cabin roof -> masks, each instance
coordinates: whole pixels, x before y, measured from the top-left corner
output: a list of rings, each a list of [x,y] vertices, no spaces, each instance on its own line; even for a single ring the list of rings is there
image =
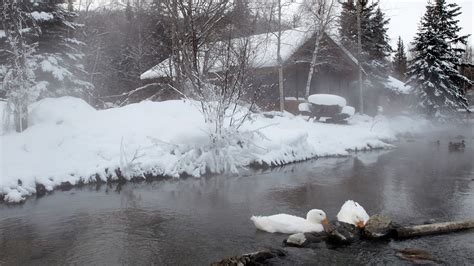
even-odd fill
[[[236,38],[231,40],[232,46],[241,46],[248,45],[248,49],[251,53],[248,58],[249,64],[252,68],[259,68],[274,67],[278,65],[277,56],[277,51],[278,45],[276,32],[259,34],[241,38]],[[296,51],[298,51],[316,32],[314,27],[299,27],[292,29],[282,31],[280,52],[283,62],[288,61]],[[172,66],[171,58],[167,58],[140,75],[141,80],[175,76],[175,72]],[[358,61],[352,54],[333,38],[327,35],[343,52],[354,64],[358,65]],[[208,72],[218,72],[223,70],[222,60],[214,60],[210,65]],[[216,42],[208,47],[222,47],[226,43],[220,42]]]

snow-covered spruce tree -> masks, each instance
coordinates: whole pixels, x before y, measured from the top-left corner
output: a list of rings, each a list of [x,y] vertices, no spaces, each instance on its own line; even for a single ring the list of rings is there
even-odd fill
[[[35,44],[28,41],[32,39],[27,37],[35,35],[36,31],[35,25],[26,12],[22,10],[23,4],[21,1],[2,1],[0,8],[1,25],[0,44],[3,49],[0,50],[0,58],[2,62],[0,75],[2,80],[0,91],[7,99],[7,110],[4,111],[2,119],[3,125],[7,131],[9,129],[12,114],[17,133],[26,129],[28,125],[28,105],[37,98],[40,92],[38,88],[34,86],[34,82],[35,76],[33,70],[34,64],[32,54],[35,50]]]
[[[407,64],[407,58],[404,45],[403,40],[399,37],[395,54],[394,55],[392,65],[392,72],[394,76],[400,80],[404,81],[406,80]]]
[[[408,76],[409,78],[408,83],[415,87],[416,91],[416,95],[419,99],[418,104],[429,116],[435,117],[439,117],[455,111],[459,108],[467,109],[468,103],[462,92],[462,84],[469,81],[459,73],[458,68],[461,58],[461,54],[464,50],[456,46],[459,44],[466,44],[466,40],[468,36],[459,36],[458,33],[461,29],[458,25],[458,20],[455,18],[461,13],[460,8],[456,3],[449,4],[444,0],[437,0],[433,3],[427,3],[426,12],[422,18],[420,27],[413,43],[413,51],[414,58],[410,62]]]
[[[30,13],[31,18],[33,19],[41,30],[37,40],[38,44],[37,50],[34,54],[37,63],[36,76],[36,81],[38,85],[43,87],[44,91],[43,96],[49,96],[70,95],[83,96],[93,87],[91,83],[87,82],[83,64],[81,63],[84,56],[81,50],[85,44],[75,38],[76,31],[80,30],[82,25],[73,22],[77,14],[64,8],[62,4],[68,2],[64,0],[43,0],[41,1],[23,1],[28,3],[24,8],[25,11]]]
[[[62,5],[66,1],[60,0],[46,0],[36,1],[16,0],[12,1],[2,0],[2,5],[6,7],[10,5],[15,5],[17,10],[17,15],[2,19],[3,28],[9,28],[7,24],[16,23],[20,23],[20,33],[15,33],[11,30],[8,30],[13,39],[3,38],[0,34],[0,49],[6,54],[13,41],[20,36],[24,43],[35,43],[35,50],[28,50],[33,60],[29,60],[28,66],[35,74],[29,77],[34,80],[29,90],[35,92],[36,97],[30,97],[30,101],[35,101],[38,97],[67,95],[84,96],[84,92],[88,92],[92,87],[91,83],[85,81],[85,72],[81,63],[83,55],[79,48],[85,44],[74,38],[75,32],[82,26],[72,21],[76,15],[75,13],[64,9]],[[0,69],[8,69],[5,63],[12,61],[5,60],[0,62]],[[4,8],[5,17],[9,11],[10,12],[8,8]],[[18,44],[23,42],[16,41]]]

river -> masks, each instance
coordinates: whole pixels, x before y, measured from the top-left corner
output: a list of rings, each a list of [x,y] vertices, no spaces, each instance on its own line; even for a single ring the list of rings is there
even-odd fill
[[[350,157],[319,159],[266,170],[245,170],[238,175],[156,180],[150,182],[85,186],[64,191],[58,191],[40,198],[32,198],[20,205],[0,205],[0,265],[21,264],[84,264],[115,265],[119,264],[204,265],[225,257],[254,251],[267,247],[280,247],[285,235],[257,231],[249,219],[251,215],[268,215],[282,212],[302,216],[311,208],[321,208],[333,219],[346,199],[353,199],[363,205],[369,214],[382,213],[402,224],[422,223],[427,220],[446,221],[474,218],[474,136],[471,129],[463,132],[468,148],[463,152],[448,152],[448,140],[455,140],[456,134],[434,134],[402,138],[395,149],[354,154]],[[474,230],[462,232],[397,241],[360,242],[347,247],[308,249],[285,248],[289,256],[276,262],[284,264],[407,264],[394,255],[396,249],[413,248],[426,250],[442,263],[455,265],[474,264]],[[440,147],[433,142],[437,139],[441,140]]]

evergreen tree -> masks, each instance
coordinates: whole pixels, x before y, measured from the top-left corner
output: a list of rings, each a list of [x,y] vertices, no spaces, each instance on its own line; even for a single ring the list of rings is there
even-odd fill
[[[387,56],[392,52],[392,50],[389,44],[389,38],[387,33],[388,29],[389,19],[386,19],[384,14],[378,6],[373,15],[370,19],[370,29],[369,38],[371,41],[366,45],[371,58],[380,62],[383,62],[387,60]]]
[[[444,0],[437,0],[433,3],[428,3],[425,14],[422,18],[420,27],[413,43],[413,50],[414,58],[410,63],[408,76],[409,78],[408,83],[416,88],[416,95],[419,99],[419,106],[423,108],[429,116],[434,116],[443,115],[443,114],[454,111],[459,108],[463,108],[467,109],[468,103],[462,92],[462,84],[469,81],[459,73],[458,68],[461,58],[460,54],[464,51],[462,48],[457,48],[457,44],[466,44],[467,36],[459,36],[458,33],[461,29],[456,18],[460,13],[460,7],[456,4],[449,4]]]
[[[369,84],[377,88],[382,87],[388,77],[389,67],[389,62],[388,57],[392,50],[388,42],[387,26],[390,19],[386,19],[384,14],[378,6],[377,7],[378,2],[372,6],[375,10],[369,18],[367,37],[362,39],[367,41],[363,47],[365,50],[365,59],[364,66],[369,75]]]
[[[28,42],[28,36],[35,35],[37,29],[27,13],[22,10],[23,4],[21,1],[2,1],[0,7],[0,16],[2,21],[0,35],[0,44],[3,48],[0,53],[0,58],[2,61],[0,75],[2,79],[0,90],[3,95],[7,97],[7,109],[3,116],[3,126],[7,129],[9,128],[12,114],[16,129],[19,133],[28,127],[28,104],[37,99],[38,92],[35,88],[34,83],[33,61],[32,54],[35,50],[35,43]]]
[[[358,38],[357,33],[357,3],[353,0],[349,0],[342,4],[342,9],[340,17],[340,22],[339,33],[343,46],[353,53],[353,54],[357,54],[357,42]],[[362,49],[363,53],[367,53],[371,49],[370,47],[373,37],[371,21],[377,3],[369,4],[369,0],[355,0],[360,2],[361,8],[361,25]]]
[[[396,52],[393,58],[393,75],[397,78],[403,81],[407,80],[406,79],[407,65],[407,58],[403,41],[400,36],[397,43],[397,47]]]
[[[36,73],[37,77],[36,82],[44,86],[44,95],[49,96],[68,95],[83,96],[93,88],[92,84],[86,81],[86,75],[82,61],[84,55],[81,50],[84,43],[75,38],[76,32],[82,29],[82,25],[74,22],[77,14],[64,8],[62,4],[68,2],[63,0],[44,0],[42,1],[34,1],[26,6],[35,22],[41,30],[38,40],[38,48],[35,55],[38,66]]]
[[[36,50],[31,54],[35,60],[30,64],[35,74],[35,87],[41,91],[41,96],[75,95],[80,96],[92,88],[92,85],[84,80],[85,76],[84,66],[80,63],[84,55],[79,49],[85,44],[74,38],[76,31],[80,29],[82,25],[72,22],[76,16],[74,12],[64,9],[63,5],[66,1],[56,0],[28,1],[24,0],[17,0],[9,1],[3,0],[2,3],[17,3],[18,8],[20,13],[24,14],[24,18],[17,18],[28,23],[22,23],[23,27],[31,29],[30,25],[34,25],[38,29],[35,34],[24,34],[25,41],[31,43],[37,43]],[[0,42],[1,49],[8,46],[8,42]],[[0,65],[6,66],[2,62]]]

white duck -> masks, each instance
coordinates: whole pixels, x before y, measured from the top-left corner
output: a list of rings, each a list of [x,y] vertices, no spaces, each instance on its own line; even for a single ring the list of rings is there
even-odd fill
[[[329,224],[328,223],[325,212],[321,210],[317,209],[311,209],[307,214],[306,219],[299,217],[291,215],[285,214],[278,214],[270,216],[253,216],[250,218],[254,223],[257,229],[271,233],[282,233],[289,234],[309,232],[320,232],[324,231],[323,225]]]
[[[362,206],[356,202],[352,200],[347,200],[342,206],[337,216],[338,221],[347,223],[352,224],[360,228],[363,228],[370,217]]]

